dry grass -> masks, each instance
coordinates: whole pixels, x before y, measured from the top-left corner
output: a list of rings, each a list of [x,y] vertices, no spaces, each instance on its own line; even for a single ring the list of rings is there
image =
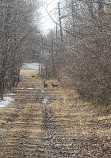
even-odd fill
[[[27,70],[23,69],[21,72],[22,80],[19,84],[18,87],[13,89],[11,92],[17,94],[14,97],[15,101],[5,108],[0,109],[0,158],[19,158],[23,157],[38,158],[73,158],[78,157],[83,158],[111,158],[110,146],[111,148],[111,115],[105,115],[97,112],[96,108],[87,102],[81,101],[76,93],[72,90],[63,89],[55,80],[50,80],[46,81],[48,84],[48,88],[44,89],[43,84],[43,80],[38,77],[38,72],[34,70]],[[42,104],[42,101],[45,96],[49,96],[49,103],[45,105]],[[52,87],[51,83],[57,83],[60,88]],[[35,92],[34,95],[28,88],[34,88]]]
[[[57,136],[62,135],[68,139],[67,137],[70,137],[70,143],[72,144],[74,143],[78,149],[77,153],[71,157],[73,157],[77,154],[78,156],[99,158],[100,157],[104,157],[106,158],[111,156],[110,147],[111,147],[111,143],[109,143],[111,140],[111,116],[110,114],[106,116],[102,112],[102,115],[100,115],[102,111],[98,113],[98,108],[96,108],[90,104],[90,103],[79,100],[78,95],[72,90],[65,90],[61,88],[60,87],[58,91],[55,89],[53,93],[58,93],[59,95],[56,94],[56,100],[50,104],[50,108],[52,109],[53,115],[54,115],[53,120],[58,128],[58,132]],[[70,150],[70,145],[64,142],[64,145],[69,146],[69,152]],[[97,152],[94,147],[94,145],[97,149]],[[71,140],[76,140],[74,141]]]

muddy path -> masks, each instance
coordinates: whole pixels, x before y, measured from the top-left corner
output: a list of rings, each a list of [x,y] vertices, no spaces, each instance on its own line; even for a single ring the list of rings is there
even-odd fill
[[[12,90],[14,100],[10,105],[0,109],[0,158],[111,158],[111,115],[106,116],[99,114],[94,110],[95,108],[86,102],[82,102],[74,91],[64,89],[60,87],[58,89],[51,87],[51,83],[56,81],[47,81],[49,87],[44,89],[42,79],[38,77],[37,71],[33,70],[26,70],[22,69],[21,71],[22,79],[18,86]]]

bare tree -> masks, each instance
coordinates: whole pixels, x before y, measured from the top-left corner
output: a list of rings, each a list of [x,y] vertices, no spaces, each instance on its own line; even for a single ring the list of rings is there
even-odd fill
[[[1,40],[0,41],[0,98],[3,99],[3,94],[6,88],[11,90],[11,87],[16,86],[19,80],[19,76],[20,70],[21,67],[25,57],[29,51],[32,47],[32,42],[30,39],[30,37],[34,37],[33,30],[35,30],[34,25],[32,20],[35,9],[33,3],[21,0],[17,1],[18,0],[14,0],[8,1],[10,0],[3,0],[5,1],[0,0],[0,14],[1,18],[0,29]]]
[[[111,45],[110,47],[111,37],[111,32],[110,34],[111,27],[110,23],[111,19],[111,2],[107,0],[87,0],[83,1],[75,0],[68,0],[65,7],[64,7],[66,15],[60,15],[64,18],[64,25],[60,26],[58,22],[59,27],[62,27],[63,33],[63,41],[62,46],[58,36],[57,40],[58,42],[53,46],[58,48],[59,55],[58,59],[59,67],[58,77],[62,83],[71,87],[75,88],[82,97],[93,100],[97,100],[101,103],[106,105],[110,104],[111,86],[111,62],[110,53]],[[56,61],[56,55],[54,59]],[[65,12],[60,12],[62,14]],[[67,14],[66,12],[67,9]]]

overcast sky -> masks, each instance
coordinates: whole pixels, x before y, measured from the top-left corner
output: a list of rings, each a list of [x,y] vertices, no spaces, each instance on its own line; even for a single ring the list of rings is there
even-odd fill
[[[46,11],[46,7],[49,13],[50,13],[51,17],[57,21],[57,15],[58,11],[57,8],[59,0],[44,0],[44,3],[40,10],[41,16],[40,14],[41,23],[40,21],[40,26],[43,32],[46,33],[50,30],[54,28],[55,27],[55,23],[53,22],[49,16]]]

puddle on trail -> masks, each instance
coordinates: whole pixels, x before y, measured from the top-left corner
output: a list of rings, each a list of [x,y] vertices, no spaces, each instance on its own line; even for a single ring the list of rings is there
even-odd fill
[[[10,96],[15,96],[17,94],[11,93],[7,94]]]
[[[42,103],[46,105],[48,102],[49,104],[49,96],[45,96],[42,101]]]
[[[39,63],[38,63],[32,62],[34,63],[24,63],[22,67],[22,68],[27,69],[34,70],[38,70],[39,68]]]
[[[29,95],[35,95],[36,92],[35,89],[31,88],[27,88],[29,93]]]

